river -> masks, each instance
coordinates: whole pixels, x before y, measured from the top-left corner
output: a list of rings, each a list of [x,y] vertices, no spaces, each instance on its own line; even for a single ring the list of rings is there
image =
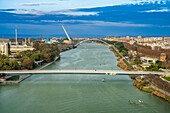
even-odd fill
[[[170,104],[162,99],[155,96],[150,93],[148,93],[141,91],[132,85],[132,80],[126,75],[115,76],[99,75],[80,75],[76,74],[68,75],[60,74],[62,75],[33,75],[18,85],[14,85],[0,86],[0,113],[64,113],[168,113],[170,110]],[[81,69],[87,70],[89,69],[100,70],[122,70],[117,65],[117,61],[115,55],[111,52],[107,46],[79,46],[78,48],[74,49],[61,53],[61,59],[57,61],[44,69]],[[138,104],[128,104],[128,100],[136,101]],[[144,101],[144,104],[139,104],[137,101],[140,99]],[[105,77],[105,83],[100,81]],[[95,43],[90,45],[96,45]]]

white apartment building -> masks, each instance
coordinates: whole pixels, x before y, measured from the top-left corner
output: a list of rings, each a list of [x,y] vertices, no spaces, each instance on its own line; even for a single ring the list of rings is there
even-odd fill
[[[0,54],[7,55],[8,56],[9,55],[8,48],[8,43],[0,43]]]
[[[9,41],[9,39],[2,39],[1,37],[0,42],[0,54],[7,55],[8,56],[10,52]]]

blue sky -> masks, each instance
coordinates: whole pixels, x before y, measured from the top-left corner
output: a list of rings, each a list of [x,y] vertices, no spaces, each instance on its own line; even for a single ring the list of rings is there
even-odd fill
[[[66,29],[71,37],[93,37],[118,36],[136,36],[140,35],[145,36],[170,36],[170,20],[169,22],[170,14],[170,0],[47,0],[0,0],[0,37],[14,37],[14,29],[17,24],[18,29],[18,33],[20,37],[36,36],[40,36],[41,32],[45,36],[58,36],[64,37],[65,35],[62,29],[61,24],[65,26]]]

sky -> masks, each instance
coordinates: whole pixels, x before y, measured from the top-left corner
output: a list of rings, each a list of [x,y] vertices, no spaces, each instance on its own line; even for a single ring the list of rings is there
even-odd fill
[[[19,37],[41,37],[41,32],[44,37],[50,37],[54,36],[61,37],[66,37],[61,25],[64,25],[70,37],[96,37],[119,36],[164,36],[170,36],[170,20],[169,22],[170,14],[170,0],[0,0],[0,37],[14,37],[15,31],[15,27],[17,27]]]

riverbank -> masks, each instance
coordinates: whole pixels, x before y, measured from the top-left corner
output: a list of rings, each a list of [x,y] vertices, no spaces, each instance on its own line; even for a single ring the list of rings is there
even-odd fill
[[[122,57],[118,51],[117,51],[112,47],[109,48],[111,52],[112,51],[115,55],[117,58],[117,62],[118,60],[117,66],[121,68],[126,71],[130,71],[130,69],[128,65],[127,66],[127,62],[126,64],[124,60]]]
[[[32,75],[28,75],[24,76],[16,81],[4,81],[1,83],[2,85],[11,84],[17,84],[30,77]]]
[[[154,94],[154,95],[163,99],[169,102],[170,102],[170,95],[167,94],[170,94],[162,90],[159,90],[159,88],[155,88],[157,87],[152,84],[152,85],[143,86],[146,84],[146,81],[141,81],[141,78],[140,80],[136,77],[139,77],[134,75],[129,75],[130,78],[134,80],[133,83],[134,86],[143,91]],[[117,58],[118,61],[117,66],[118,66],[124,70],[126,71],[130,71],[133,69],[131,68],[132,69],[129,68],[130,66],[129,67],[130,63],[128,66],[128,62],[125,62],[125,61],[121,56],[119,52],[117,51],[112,47],[108,48],[114,53]]]
[[[164,91],[157,90],[160,88],[156,88],[156,86],[149,85],[145,86],[144,87],[144,82],[142,81],[134,80],[133,83],[134,87],[135,86],[139,89],[146,92],[151,93],[156,96],[161,98],[169,102],[170,104],[170,96],[168,92]]]
[[[0,84],[4,85],[9,84],[17,84],[23,81],[31,76],[30,74],[28,75],[26,75],[22,77],[15,81],[8,80],[10,81],[6,80],[12,78],[12,76],[8,76],[3,79],[5,80],[1,80],[0,83]],[[61,58],[59,57],[61,56],[57,56],[54,60],[42,66],[39,66],[41,67],[34,70],[41,70],[48,66],[52,64]],[[69,46],[69,47],[61,49],[60,47],[60,53],[66,51],[71,50],[69,49],[73,49],[76,47],[72,46]]]
[[[48,66],[52,64],[56,61],[60,59],[60,55],[58,58],[57,56],[54,60],[54,61],[51,62],[46,64],[43,66],[42,66],[38,69],[36,70],[41,70]]]

